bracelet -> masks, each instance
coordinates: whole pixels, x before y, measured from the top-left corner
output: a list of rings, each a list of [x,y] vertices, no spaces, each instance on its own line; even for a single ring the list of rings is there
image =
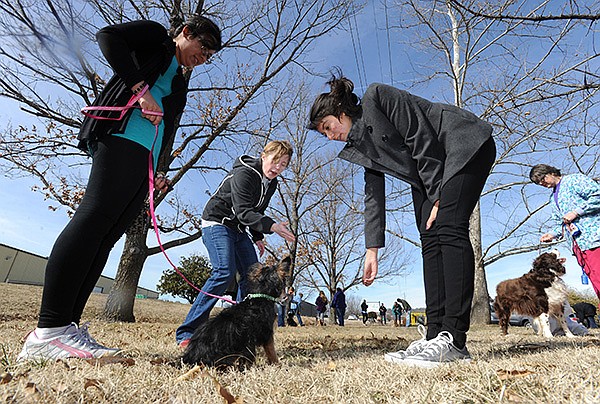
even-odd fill
[[[143,81],[139,84],[132,90],[133,94],[137,95],[142,91],[143,91],[146,86],[147,85],[145,81]]]

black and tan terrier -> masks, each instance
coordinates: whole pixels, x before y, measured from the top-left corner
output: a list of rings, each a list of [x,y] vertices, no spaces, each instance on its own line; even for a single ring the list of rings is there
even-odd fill
[[[291,260],[289,256],[274,265],[268,266],[258,263],[250,269],[247,281],[247,296],[242,302],[225,309],[201,325],[194,333],[183,355],[183,362],[189,364],[201,364],[222,368],[233,366],[241,370],[251,366],[255,362],[256,346],[262,346],[265,351],[268,363],[273,364],[278,362],[274,344],[275,303],[284,290],[286,279],[289,275]]]

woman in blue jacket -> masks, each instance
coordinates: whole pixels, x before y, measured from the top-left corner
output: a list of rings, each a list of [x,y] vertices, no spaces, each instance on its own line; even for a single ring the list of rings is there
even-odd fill
[[[533,183],[547,188],[552,189],[551,204],[553,208],[552,220],[554,225],[552,229],[540,237],[540,242],[550,242],[556,239],[561,239],[566,233],[570,235],[569,239],[578,262],[590,280],[596,295],[600,300],[600,184],[591,178],[579,173],[575,174],[563,175],[560,169],[546,164],[538,164],[531,169],[530,178]]]
[[[465,345],[474,288],[474,257],[469,238],[469,219],[478,200],[495,158],[495,145],[491,135],[492,127],[471,113],[451,105],[431,102],[402,90],[383,84],[370,84],[361,101],[353,92],[354,84],[345,77],[334,77],[328,82],[332,91],[318,95],[311,109],[309,126],[331,139],[347,143],[338,157],[365,167],[365,244],[366,250],[363,283],[368,286],[374,281],[378,270],[378,250],[385,245],[385,174],[390,175],[411,184],[416,223],[421,237],[428,325],[426,337],[411,344],[407,350],[385,355],[386,360],[399,363],[428,367],[436,366],[441,363],[470,357]]]
[[[57,239],[48,260],[41,306],[37,328],[28,335],[18,359],[53,360],[72,357],[87,358],[115,355],[119,349],[105,347],[94,340],[87,331],[87,326],[79,324],[84,307],[105,265],[112,248],[140,212],[148,195],[148,155],[153,146],[157,124],[158,136],[154,145],[154,161],[156,166],[160,152],[173,140],[176,121],[183,111],[186,101],[188,84],[183,75],[183,69],[189,69],[209,61],[210,57],[222,47],[220,30],[210,19],[194,15],[170,32],[158,23],[150,21],[137,21],[105,27],[97,33],[97,40],[103,54],[115,73],[93,104],[101,106],[124,106],[134,94],[138,96],[138,105],[147,111],[162,112],[162,116],[141,113],[141,109],[130,110],[122,120],[96,120],[85,117],[79,135],[79,147],[92,156],[92,166],[85,194],[73,217]],[[156,187],[164,193],[167,189],[169,181],[157,178]]]

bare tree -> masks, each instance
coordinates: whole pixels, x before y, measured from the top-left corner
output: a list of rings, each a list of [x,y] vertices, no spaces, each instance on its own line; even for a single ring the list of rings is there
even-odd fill
[[[327,164],[321,165],[318,170],[312,170],[316,175],[308,185],[310,189],[310,200],[319,202],[311,205],[311,210],[305,210],[298,240],[302,264],[305,269],[297,274],[300,284],[315,288],[327,288],[332,296],[338,286],[345,291],[361,283],[365,252],[363,228],[363,212],[357,207],[362,206],[362,192],[356,192],[355,176],[359,172],[357,167],[336,159],[326,158]],[[381,256],[378,279],[384,282],[392,282],[405,271],[406,262],[396,242],[392,238]]]
[[[306,107],[310,93],[305,82],[301,80],[296,82],[288,82],[285,91],[288,97],[279,97],[272,104],[281,116],[285,116],[277,132],[290,141],[294,148],[294,155],[288,169],[283,173],[278,190],[276,201],[270,209],[272,215],[282,220],[289,221],[290,230],[301,240],[306,234],[305,224],[309,221],[309,212],[316,208],[326,197],[325,193],[317,193],[321,185],[317,183],[319,170],[327,163],[324,159],[323,148],[325,144],[324,140],[317,137],[306,128]],[[309,260],[310,252],[300,242],[286,243],[276,250],[287,250],[292,257],[292,274],[288,281],[289,286],[295,283],[296,277],[310,265]]]
[[[3,12],[0,29],[8,42],[3,41],[0,50],[0,63],[5,73],[0,80],[0,94],[19,102],[27,113],[40,119],[47,131],[41,137],[36,125],[20,125],[3,135],[0,152],[1,159],[10,172],[18,175],[26,173],[35,175],[41,183],[40,190],[49,198],[74,210],[83,192],[83,182],[64,167],[84,164],[81,154],[74,148],[74,135],[80,123],[79,107],[89,105],[111,73],[94,48],[93,34],[100,25],[144,18],[167,22],[170,13],[195,9],[191,3],[175,2],[178,7],[168,8],[163,2],[153,3],[135,1],[97,0],[76,5],[69,1],[0,0],[0,8]],[[316,39],[338,28],[342,20],[350,15],[351,1],[270,0],[262,2],[218,2],[204,8],[205,13],[219,19],[226,38],[225,49],[220,56],[223,63],[218,63],[201,70],[190,78],[190,102],[171,153],[159,161],[159,170],[170,171],[174,186],[191,174],[203,175],[215,169],[223,169],[219,163],[204,165],[223,150],[232,150],[264,130],[264,124],[253,108],[264,99],[279,79],[282,83],[308,64],[307,51]],[[158,247],[147,247],[148,223],[142,211],[137,223],[128,230],[115,285],[109,297],[105,311],[105,317],[123,321],[134,321],[133,310],[135,291],[144,262],[148,256],[159,252]],[[165,244],[169,247],[197,239],[200,235],[195,208],[179,194],[166,199],[170,208],[161,217],[161,228],[166,231],[173,231],[183,237]]]
[[[471,219],[471,241],[475,249],[476,285],[472,316],[474,323],[489,323],[489,309],[485,265],[507,256],[534,250],[539,247],[537,234],[542,223],[536,218],[547,202],[529,183],[527,176],[528,169],[542,158],[545,162],[560,157],[563,167],[574,165],[576,156],[578,168],[585,173],[592,169],[598,157],[598,114],[593,110],[600,86],[598,72],[592,68],[599,55],[592,46],[587,47],[582,39],[593,33],[581,21],[570,19],[549,19],[544,23],[527,24],[523,19],[491,19],[484,15],[470,12],[477,2],[466,2],[405,0],[397,3],[403,22],[398,28],[403,36],[412,38],[407,43],[427,55],[427,63],[419,63],[416,56],[413,67],[422,77],[414,84],[439,89],[448,87],[448,97],[440,99],[471,110],[493,124],[498,151],[497,159],[481,201],[482,209],[478,205]],[[507,1],[494,5],[494,15],[519,15],[526,5]],[[566,8],[575,6],[576,2],[568,2],[556,15],[574,15]],[[545,2],[540,7],[550,15],[550,2]],[[533,16],[535,10],[524,13]]]
[[[475,16],[496,20],[507,20],[530,21],[535,22],[561,20],[584,20],[595,21],[600,20],[600,13],[586,14],[579,13],[578,1],[574,1],[564,4],[565,8],[570,8],[565,14],[563,9],[559,14],[551,15],[553,14],[545,15],[544,7],[551,2],[547,1],[541,3],[543,4],[536,3],[534,9],[524,14],[516,15],[497,13],[492,9],[487,12],[483,12],[480,10],[475,10],[462,2],[455,0],[448,0],[448,2],[458,9],[462,9]],[[583,7],[586,2],[582,2]],[[492,4],[490,8],[495,6]]]

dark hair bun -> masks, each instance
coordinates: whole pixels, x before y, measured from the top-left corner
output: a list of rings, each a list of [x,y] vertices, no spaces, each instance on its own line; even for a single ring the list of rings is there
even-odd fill
[[[358,97],[353,93],[354,85],[352,81],[345,77],[335,77],[335,76],[326,83],[330,86],[330,95],[337,99],[344,100],[348,103],[352,105],[358,104]]]
[[[362,115],[362,109],[359,97],[353,92],[354,88],[353,82],[344,76],[338,67],[332,73],[332,77],[327,83],[330,87],[330,92],[320,94],[314,102],[310,110],[310,122],[307,127],[313,130],[317,130],[320,123],[323,118],[329,115],[340,117],[342,113],[353,119]]]

